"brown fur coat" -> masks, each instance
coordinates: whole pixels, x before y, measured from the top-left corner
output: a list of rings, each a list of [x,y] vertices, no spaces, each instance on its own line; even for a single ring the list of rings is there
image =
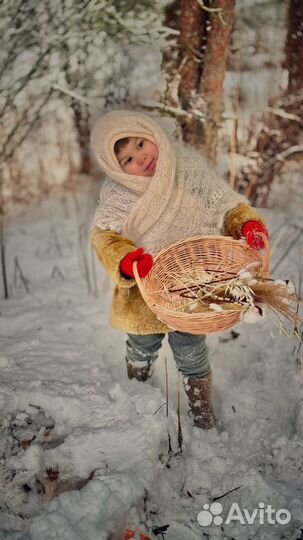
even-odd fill
[[[159,321],[143,300],[134,279],[125,279],[121,274],[119,268],[120,262],[124,256],[138,248],[132,241],[115,232],[107,230],[102,230],[98,227],[94,227],[91,237],[92,242],[98,257],[105,269],[113,280],[115,284],[110,321],[113,327],[128,333],[139,334],[149,334],[167,332],[169,331],[168,327],[163,323]],[[236,238],[240,238],[243,225],[250,220],[257,220],[264,223],[264,221],[255,209],[246,204],[241,204],[228,212],[225,217],[223,234]]]

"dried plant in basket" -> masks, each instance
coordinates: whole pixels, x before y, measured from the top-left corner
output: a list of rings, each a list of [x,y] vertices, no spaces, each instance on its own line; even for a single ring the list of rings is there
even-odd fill
[[[278,280],[275,281],[271,280],[260,280],[253,286],[253,290],[255,297],[255,305],[264,304],[274,312],[283,316],[287,319],[295,322],[299,321],[298,308],[298,301],[293,284],[287,280],[286,281]]]
[[[179,275],[178,281],[183,282],[184,286],[179,288],[166,289],[169,294],[174,294],[178,293],[182,298],[187,298],[189,301],[181,307],[182,311],[194,313],[211,311],[222,312],[228,310],[239,310],[243,312],[245,320],[245,314],[248,310],[251,320],[253,321],[252,313],[263,315],[265,306],[275,313],[295,322],[299,319],[297,312],[297,300],[294,287],[291,283],[287,281],[268,279],[244,269],[236,275],[221,279],[215,276],[215,279],[198,280],[192,279],[190,275],[186,277],[185,283],[185,275]]]

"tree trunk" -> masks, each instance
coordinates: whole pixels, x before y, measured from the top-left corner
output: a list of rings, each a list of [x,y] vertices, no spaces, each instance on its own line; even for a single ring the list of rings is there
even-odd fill
[[[269,104],[274,111],[266,115],[264,119],[265,126],[261,131],[257,141],[255,150],[257,157],[254,165],[250,167],[248,171],[241,171],[238,176],[238,183],[239,191],[243,192],[255,204],[262,206],[266,205],[274,178],[279,174],[288,156],[296,157],[302,153],[302,146],[299,139],[302,135],[303,121],[303,77],[302,73],[303,45],[303,0],[290,0],[288,16],[288,28],[285,46],[285,57],[284,66],[288,71],[288,88],[281,97],[272,99]]]
[[[303,83],[302,60],[303,62],[303,4],[302,0],[290,0],[290,3],[288,15],[288,30],[285,48],[285,59],[284,66],[288,71],[288,94],[296,93],[302,91]]]
[[[202,145],[208,157],[214,162],[216,158],[216,154],[218,138],[218,132],[222,123],[224,83],[227,59],[235,11],[235,0],[221,0],[214,3],[216,7],[222,9],[222,13],[224,20],[215,12],[209,13],[209,21],[210,29],[204,59],[203,77],[201,78],[199,92],[206,103],[207,117],[204,128],[204,138]]]
[[[179,60],[181,65],[180,73],[181,77],[178,93],[181,101],[182,107],[187,108],[190,104],[191,95],[195,92],[199,86],[202,69],[202,43],[205,32],[205,18],[204,13],[196,0],[181,0],[180,31],[180,37],[179,41],[180,47],[180,56]]]
[[[208,0],[180,0],[179,6],[174,2],[174,14],[180,9],[178,28],[180,32],[177,51],[172,49],[163,56],[163,66],[166,72],[167,84],[167,90],[164,99],[166,104],[177,108],[181,107],[185,114],[178,116],[182,131],[183,139],[202,151],[215,162],[218,133],[222,120],[223,102],[223,87],[229,43],[234,15],[235,0],[216,0],[212,2]],[[172,26],[173,16],[169,10],[165,23]],[[175,22],[172,27],[177,28]]]
[[[205,11],[203,11],[196,0],[181,0],[180,29],[180,36],[179,41],[180,49],[179,53],[180,77],[180,81],[178,89],[178,94],[182,109],[189,112],[195,103],[203,68],[202,64],[203,58],[202,48],[205,44],[206,24],[207,17]],[[194,117],[184,117],[181,122],[182,134],[185,141],[197,147],[203,135],[203,126],[200,120]]]

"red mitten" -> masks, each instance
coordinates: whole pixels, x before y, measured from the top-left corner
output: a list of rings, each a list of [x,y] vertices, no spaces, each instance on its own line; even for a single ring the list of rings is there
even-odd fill
[[[258,233],[264,233],[269,239],[269,234],[267,229],[265,225],[258,221],[254,220],[249,220],[251,221],[246,222],[242,228],[242,236],[244,236],[249,246],[257,250],[265,248],[264,242],[262,238]]]
[[[137,264],[138,273],[140,277],[144,277],[148,274],[151,269],[153,265],[153,259],[151,255],[144,252],[144,248],[140,248],[130,253],[123,258],[120,263],[120,270],[123,275],[127,277],[134,278],[133,268],[133,264],[136,260]]]

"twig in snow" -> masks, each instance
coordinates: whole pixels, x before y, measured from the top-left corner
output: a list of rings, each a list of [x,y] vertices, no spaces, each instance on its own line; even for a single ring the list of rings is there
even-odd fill
[[[289,225],[288,222],[281,227],[279,229],[277,237],[274,240],[271,244],[271,257],[272,257],[284,233],[287,229]]]
[[[165,402],[159,407],[158,408],[153,414],[156,415],[157,413],[162,407],[167,405],[167,403]]]
[[[161,535],[162,540],[165,540],[164,535],[165,537],[168,527],[169,529],[169,524],[166,525],[157,527],[152,527],[152,533],[157,536],[160,535]]]
[[[300,230],[296,236],[294,237],[293,241],[289,244],[287,248],[282,254],[278,260],[273,267],[271,271],[273,273],[278,267],[285,258],[288,253],[290,252],[293,247],[297,242],[300,238],[302,233],[301,228]]]
[[[62,257],[62,251],[57,232],[54,225],[52,221],[52,219],[50,219],[50,225],[51,233],[53,237],[55,246],[59,256]]]
[[[5,242],[4,239],[4,227],[3,222],[1,219],[0,226],[0,234],[1,254],[1,261],[2,275],[4,294],[4,299],[8,299],[9,296],[8,291],[7,277],[6,266]]]
[[[17,281],[18,277],[19,277],[24,286],[25,290],[29,293],[30,293],[30,279],[26,278],[23,272],[17,256],[15,256],[14,259],[14,285],[17,286]]]
[[[54,266],[51,275],[51,279],[53,279],[57,276],[61,278],[63,280],[65,280],[65,276],[64,275],[58,266]]]
[[[172,451],[170,432],[169,434],[168,419],[168,415],[169,411],[168,404],[168,376],[167,361],[167,357],[165,357],[165,374],[166,394],[166,411],[167,425],[168,445],[168,450],[169,454],[172,454],[173,450]]]
[[[97,299],[99,296],[99,292],[97,280],[96,263],[96,258],[95,253],[91,245],[90,250],[90,256],[92,275],[92,279],[94,294],[94,295]]]
[[[78,235],[78,248],[77,252],[78,258],[79,270],[87,285],[88,292],[91,293],[92,289],[89,269],[88,258],[88,236],[87,231],[85,225],[80,223],[80,205],[74,192],[73,194],[73,199],[75,204],[76,212],[76,216]]]
[[[294,332],[299,341],[294,347],[290,356],[294,357],[295,355],[296,363],[301,364],[301,368],[303,371],[303,345],[302,347],[303,339],[303,321],[300,326],[295,326]],[[303,272],[303,261],[301,256],[299,263],[299,272],[298,291],[297,296],[298,300],[297,307],[297,313],[299,310],[299,300],[302,294]]]
[[[210,500],[213,502],[217,501],[223,498],[227,495],[241,488],[243,486],[239,486],[233,489],[228,491],[222,495],[217,497],[214,497]]]
[[[180,376],[178,372],[178,388],[177,403],[177,407],[178,427],[178,447],[181,454],[183,450],[183,436],[181,423],[180,410]]]
[[[89,249],[88,256],[88,265],[90,269],[91,282],[91,286],[93,294],[97,299],[99,295],[98,283],[97,278],[96,259],[97,261],[95,251],[89,241],[88,251]],[[91,222],[91,216],[93,211],[95,207],[95,192],[88,194],[90,195],[87,199],[87,223]],[[87,232],[87,237],[89,237],[88,230]]]

